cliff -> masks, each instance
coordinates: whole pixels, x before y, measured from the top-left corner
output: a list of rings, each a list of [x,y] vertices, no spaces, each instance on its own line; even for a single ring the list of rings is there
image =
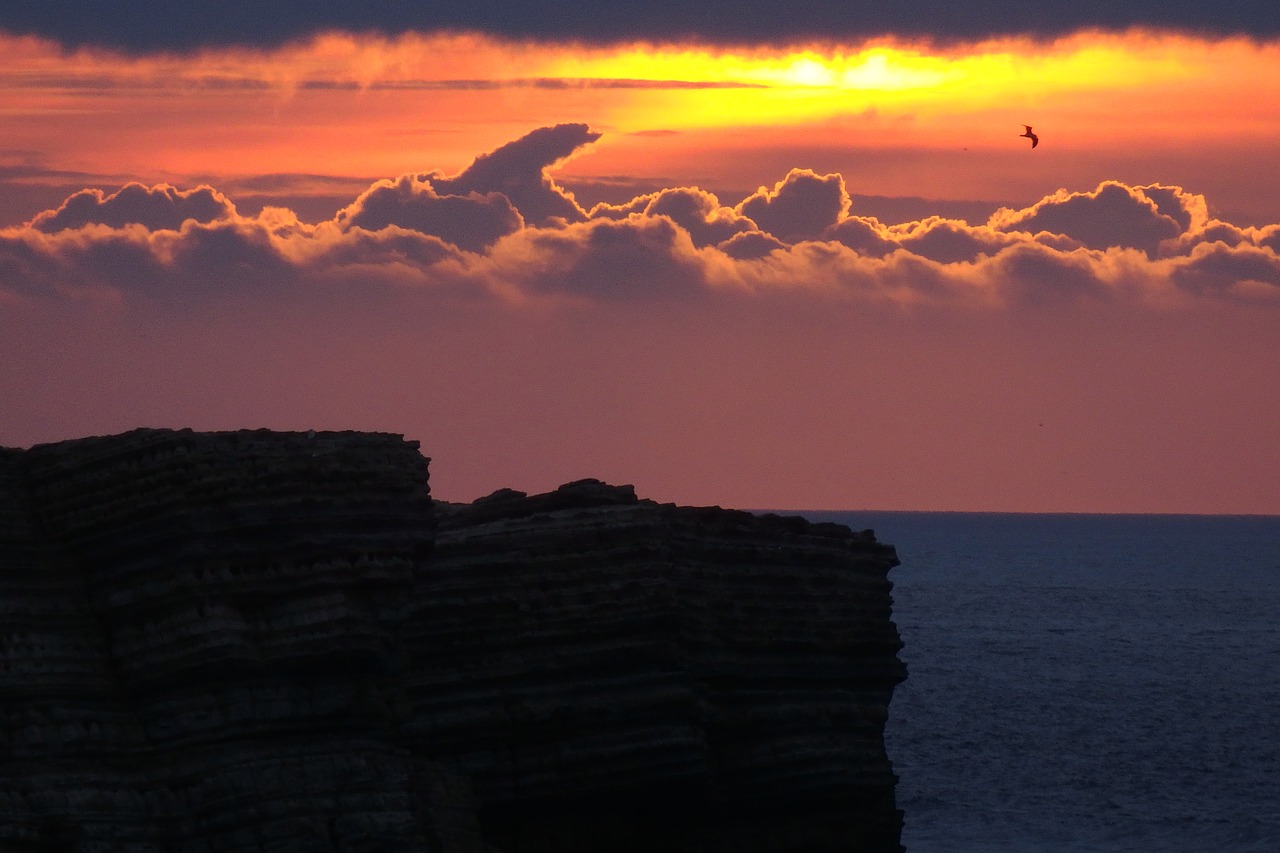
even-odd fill
[[[715,508],[685,508],[638,499],[631,489],[586,480],[537,497],[505,490],[465,506],[432,502],[418,445],[387,434],[141,431],[0,453],[0,849],[103,851],[339,850],[540,853],[587,851],[898,851],[901,824],[882,732],[893,687],[905,677],[886,575],[897,558],[869,532]]]

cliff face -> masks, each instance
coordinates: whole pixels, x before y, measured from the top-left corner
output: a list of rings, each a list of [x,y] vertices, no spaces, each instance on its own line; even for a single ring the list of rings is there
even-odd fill
[[[243,850],[397,850],[505,853],[596,851],[897,851],[901,825],[882,730],[893,687],[904,677],[886,574],[896,562],[892,548],[838,526],[638,500],[630,489],[585,480],[538,497],[503,491],[467,506],[432,504],[417,444],[382,434],[141,431],[0,454],[0,849],[182,851]]]

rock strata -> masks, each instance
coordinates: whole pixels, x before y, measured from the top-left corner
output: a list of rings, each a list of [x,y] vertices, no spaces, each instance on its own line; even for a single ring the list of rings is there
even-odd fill
[[[578,851],[898,851],[901,824],[882,732],[893,687],[904,678],[886,573],[898,562],[891,547],[841,526],[713,508],[688,508],[638,499],[632,489],[583,480],[539,496],[503,490],[466,506],[432,502],[418,445],[389,434],[141,431],[0,453],[0,849],[43,851],[438,851],[442,853],[574,853]]]

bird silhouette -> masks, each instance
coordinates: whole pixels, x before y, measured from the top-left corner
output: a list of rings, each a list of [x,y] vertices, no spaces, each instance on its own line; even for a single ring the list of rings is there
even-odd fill
[[[1032,132],[1032,127],[1028,125],[1024,125],[1025,129],[1024,133],[1019,136],[1031,139],[1031,148],[1034,149],[1038,144],[1038,135]]]

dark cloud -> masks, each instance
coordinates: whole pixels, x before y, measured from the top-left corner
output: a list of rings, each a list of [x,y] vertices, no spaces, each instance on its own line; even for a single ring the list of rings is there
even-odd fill
[[[37,230],[51,232],[97,224],[117,228],[130,224],[142,225],[151,230],[169,229],[176,230],[187,220],[205,223],[233,217],[237,211],[229,199],[211,187],[205,186],[184,190],[165,184],[148,187],[138,183],[131,183],[108,196],[98,189],[85,189],[71,196],[56,210],[43,212],[35,217],[31,224]]]
[[[63,266],[36,242],[18,237],[0,234],[0,298],[7,293],[11,297],[43,296],[60,293],[57,280],[59,273],[64,272]]]
[[[784,241],[791,242],[817,238],[843,218],[849,209],[850,201],[842,177],[837,174],[819,175],[809,169],[794,169],[771,190],[763,187],[740,203],[735,209],[740,214],[751,219],[763,230]]]
[[[859,215],[876,219],[887,224],[903,223],[927,218],[931,216],[962,220],[972,223],[985,223],[995,211],[1008,205],[992,201],[935,199],[915,196],[897,196],[893,197],[859,194],[851,192],[852,210]]]
[[[1085,299],[1106,300],[1113,294],[1103,278],[1110,272],[1106,266],[1106,259],[1080,251],[1062,252],[1034,242],[1027,242],[1013,246],[996,256],[987,272],[1005,299],[1015,305],[1050,307]]]
[[[930,217],[922,221],[889,227],[886,231],[889,237],[896,240],[898,246],[918,255],[943,263],[972,262],[985,255],[994,255],[1006,248],[1027,242],[1025,237],[1005,232],[986,226],[972,226],[962,221]],[[1069,251],[1082,245],[1076,240],[1068,236],[1044,232],[1033,234],[1032,241],[1053,247],[1061,251]]]
[[[1256,241],[1259,246],[1266,247],[1280,255],[1280,225],[1271,225],[1259,230]]]
[[[1186,262],[1174,268],[1172,279],[1177,286],[1198,295],[1230,296],[1252,298],[1280,299],[1280,260],[1274,251],[1253,246],[1229,247],[1221,243],[1203,245],[1193,252]]]
[[[1024,209],[999,209],[985,225],[935,216],[892,225],[851,213],[843,177],[798,169],[730,209],[715,194],[693,187],[675,187],[641,195],[621,205],[599,204],[588,214],[548,176],[549,169],[598,136],[581,124],[542,128],[477,159],[458,175],[413,174],[376,182],[330,220],[307,225],[290,209],[269,206],[249,217],[213,187],[129,186],[111,195],[84,189],[22,227],[0,229],[0,300],[54,298],[203,304],[215,298],[341,287],[367,296],[408,291],[470,299],[576,298],[611,302],[724,292],[807,293],[867,302],[996,304],[1024,306],[1204,298],[1280,302],[1280,227],[1244,228],[1210,218],[1205,198],[1178,187],[1107,182],[1088,192],[1059,191]]]
[[[185,274],[180,279],[203,294],[235,293],[292,285],[298,277],[296,265],[281,253],[266,222],[217,222],[206,225],[188,226],[181,235],[182,239],[174,240],[165,260],[165,268],[180,270]]]
[[[727,241],[736,234],[756,230],[756,225],[749,219],[722,205],[714,194],[695,188],[673,188],[639,197],[623,205],[599,204],[588,214],[593,218],[621,219],[634,214],[649,216],[666,216],[686,231],[696,246],[713,245]]]
[[[889,236],[887,229],[876,219],[864,217],[849,216],[824,231],[824,237],[842,244],[861,255],[872,257],[881,257],[899,248],[899,242]]]
[[[717,248],[735,260],[757,260],[765,257],[776,250],[785,250],[787,245],[773,236],[757,230],[738,233],[719,244]]]
[[[303,232],[303,239],[313,239],[318,244],[315,252],[307,259],[310,264],[319,268],[357,268],[374,269],[391,267],[398,265],[413,269],[425,269],[445,259],[457,259],[457,250],[441,238],[396,226],[390,226],[377,231],[368,231],[360,228],[344,231],[341,239],[322,240],[314,238],[311,233]]]
[[[1206,244],[1221,243],[1228,247],[1235,247],[1242,244],[1251,243],[1261,246],[1267,245],[1263,237],[1264,232],[1249,228],[1242,228],[1227,222],[1211,219],[1196,228],[1186,231],[1173,241],[1166,241],[1160,245],[1160,253],[1162,257],[1172,257],[1189,255],[1199,246]]]
[[[793,0],[784,7],[759,0],[652,0],[585,6],[575,0],[497,0],[481,3],[460,3],[441,0],[367,0],[357,4],[280,0],[267,4],[245,0],[181,4],[166,0],[22,0],[0,5],[0,28],[52,37],[70,45],[104,44],[136,51],[158,51],[228,44],[275,45],[331,29],[392,34],[412,30],[477,30],[513,37],[584,41],[681,40],[690,38],[727,43],[830,41],[888,34],[959,39],[1018,33],[1054,35],[1085,28],[1122,29],[1138,26],[1266,36],[1280,34],[1280,22],[1271,0],[1226,0],[1211,4],[1186,0],[1129,0],[1123,4],[1079,1],[1049,4],[994,0],[958,3],[935,0],[899,0],[893,3],[850,3],[839,0]]]
[[[335,221],[342,227],[377,231],[393,225],[437,236],[464,249],[479,252],[506,234],[514,232],[523,226],[522,218],[505,195],[495,192],[484,194],[470,192],[464,195],[439,195],[429,180],[419,176],[405,175],[394,181],[382,181],[375,184],[335,216]]]
[[[899,239],[899,245],[915,254],[944,263],[974,261],[979,255],[992,254],[1020,240],[1016,238],[986,229],[973,228],[962,222],[932,217]]]
[[[450,178],[434,172],[424,176],[441,195],[458,195],[499,192],[507,197],[528,223],[541,226],[558,219],[568,222],[585,221],[586,213],[569,194],[550,179],[547,170],[569,157],[580,148],[600,138],[601,134],[590,130],[586,124],[563,124],[538,129],[489,153],[480,156],[462,172]]]
[[[1004,231],[1047,232],[1065,235],[1091,248],[1128,247],[1140,249],[1153,256],[1157,254],[1163,241],[1176,238],[1187,229],[1180,221],[1190,223],[1192,214],[1182,206],[1179,195],[1164,187],[1154,187],[1152,196],[1142,187],[1132,187],[1116,182],[1104,182],[1093,192],[1069,193],[1064,190],[1020,211],[1002,210],[991,216],[990,225]]]
[[[1159,185],[1143,185],[1134,188],[1154,204],[1159,213],[1174,220],[1182,232],[1204,228],[1208,221],[1208,210],[1203,198],[1189,193],[1178,187]]]
[[[292,286],[300,279],[299,268],[283,254],[265,223],[249,220],[226,220],[203,224],[190,221],[179,231],[150,231],[140,227],[117,230],[103,227],[84,234],[68,230],[41,240],[24,239],[20,234],[0,239],[0,286],[31,295],[90,295],[110,292],[129,298],[175,304],[240,295]]]
[[[476,159],[465,169],[453,177],[434,172],[378,181],[334,217],[340,227],[376,231],[393,225],[432,235],[476,253],[527,224],[542,226],[586,221],[587,215],[569,193],[552,181],[547,171],[601,136],[583,124],[566,124],[541,128]]]
[[[533,292],[560,292],[612,301],[691,293],[706,283],[707,271],[699,261],[687,233],[665,217],[633,217],[620,221],[602,219],[555,229],[531,229],[496,246],[497,262],[523,287]]]

